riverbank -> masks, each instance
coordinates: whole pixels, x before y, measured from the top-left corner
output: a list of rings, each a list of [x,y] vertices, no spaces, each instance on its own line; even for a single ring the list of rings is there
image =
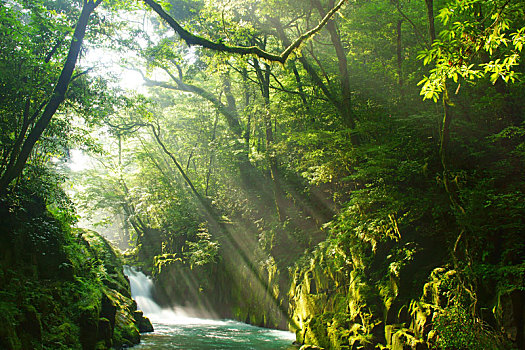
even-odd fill
[[[131,298],[129,283],[122,271],[121,259],[105,239],[93,231],[71,229],[46,209],[36,198],[19,208],[12,203],[3,202],[0,211],[0,216],[3,220],[0,232],[0,348],[13,350],[38,349],[68,350],[75,349],[99,349],[120,348],[137,344],[140,339],[138,326],[142,319],[136,312],[136,304]],[[31,207],[30,211],[23,208]]]

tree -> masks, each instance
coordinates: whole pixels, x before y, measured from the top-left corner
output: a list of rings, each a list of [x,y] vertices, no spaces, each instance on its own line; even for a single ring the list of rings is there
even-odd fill
[[[0,178],[0,193],[4,193],[11,182],[21,174],[33,148],[49,124],[52,118],[66,97],[66,93],[74,71],[91,14],[100,4],[103,0],[84,0],[82,9],[75,27],[68,54],[59,77],[48,100],[41,102],[41,106],[30,116],[30,100],[27,100],[23,115],[22,126],[10,151],[3,155],[7,161]],[[194,35],[184,29],[156,3],[151,0],[145,0],[146,4],[156,12],[174,29],[187,44],[204,46],[217,51],[235,53],[243,55],[253,54],[269,60],[284,63],[290,55],[303,42],[319,31],[343,4],[344,0],[340,1],[337,6],[333,8],[317,26],[301,36],[280,55],[271,54],[254,47],[227,46],[221,43],[216,43]],[[49,54],[53,55],[53,49]]]
[[[23,112],[22,125],[9,152],[3,156],[7,159],[6,165],[2,169],[0,180],[0,193],[5,193],[10,183],[21,174],[28,159],[35,145],[49,124],[51,120],[66,97],[66,92],[71,81],[78,57],[89,21],[90,16],[102,0],[84,0],[82,9],[77,21],[67,56],[62,68],[61,72],[50,96],[45,98],[31,115],[31,97],[28,95]]]
[[[525,27],[519,16],[524,13],[523,7],[515,3],[495,1],[475,1],[466,6],[457,1],[451,3],[440,11],[439,17],[445,25],[450,25],[440,33],[440,39],[435,41],[431,48],[423,52],[419,57],[426,64],[435,63],[435,67],[430,72],[429,76],[420,81],[422,95],[424,99],[442,100],[444,113],[441,129],[440,152],[445,188],[450,195],[452,203],[460,211],[464,212],[456,190],[450,180],[449,170],[446,157],[450,140],[452,116],[451,108],[454,104],[448,85],[457,83],[456,94],[460,91],[462,82],[471,83],[477,79],[488,77],[494,85],[500,78],[506,83],[515,81],[516,75],[515,69],[518,64],[523,46],[525,42]],[[488,17],[493,21],[488,27],[484,22]]]

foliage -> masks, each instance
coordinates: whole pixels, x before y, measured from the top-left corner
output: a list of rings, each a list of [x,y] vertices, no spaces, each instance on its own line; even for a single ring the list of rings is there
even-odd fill
[[[459,305],[455,305],[443,309],[437,316],[434,321],[434,328],[438,333],[437,345],[443,349],[456,349],[460,350],[465,349],[499,349],[498,345],[493,334],[486,330],[482,322],[473,318],[464,308]]]
[[[517,2],[511,1],[453,1],[440,10],[438,17],[446,27],[440,34],[440,39],[434,42],[431,49],[422,52],[418,57],[423,60],[424,64],[435,63],[435,67],[430,71],[430,75],[419,82],[423,98],[437,100],[440,94],[445,91],[446,80],[451,78],[455,84],[462,78],[467,82],[472,83],[475,79],[487,76],[493,84],[500,78],[506,82],[513,82],[520,75],[516,70],[518,66],[525,38],[525,27],[522,19],[523,13],[523,6]]]
[[[0,308],[3,312],[2,324],[5,330],[0,333],[0,344],[4,348],[79,349],[86,346],[85,333],[94,341],[98,341],[96,332],[86,327],[86,318],[92,316],[97,323],[99,317],[108,317],[102,307],[103,299],[112,296],[120,321],[115,324],[114,346],[131,345],[138,334],[131,314],[134,310],[130,298],[129,285],[122,272],[122,263],[107,241],[94,233],[72,230],[71,213],[67,214],[69,207],[60,207],[60,202],[55,202],[52,213],[46,208],[44,199],[29,191],[32,187],[18,187],[16,193],[3,200],[0,208],[2,217],[6,219],[0,233],[2,238],[0,249],[3,257],[0,263],[1,299]],[[119,336],[122,327],[133,327],[135,332],[127,332],[125,336]],[[6,218],[5,213],[10,212],[10,219]]]
[[[95,234],[70,230],[76,223],[105,230],[135,261],[178,297],[191,294],[194,302],[215,307],[218,314],[282,328],[289,301],[294,305],[299,339],[335,347],[356,347],[383,342],[382,327],[405,324],[415,329],[399,331],[409,339],[426,342],[427,313],[441,306],[434,325],[442,348],[490,347],[494,339],[511,333],[493,311],[495,295],[523,290],[524,163],[525,148],[523,63],[524,23],[523,4],[513,0],[392,1],[380,0],[347,2],[323,29],[300,45],[284,64],[272,64],[255,56],[262,53],[271,59],[300,35],[315,26],[336,1],[239,1],[175,0],[159,2],[166,14],[150,0],[146,1],[157,13],[142,12],[133,1],[104,1],[104,10],[92,16],[84,50],[109,46],[127,68],[141,71],[145,84],[142,94],[115,87],[107,71],[97,70],[83,50],[80,63],[69,82],[66,98],[40,137],[22,171],[1,199],[7,222],[15,228],[8,235],[19,258],[36,259],[38,268],[27,266],[27,276],[65,279],[60,298],[71,303],[76,313],[95,314],[108,284],[122,287],[126,282],[112,276],[119,260]],[[12,0],[2,3],[0,33],[0,175],[13,164],[9,159],[19,148],[20,136],[35,126],[36,117],[49,99],[64,62],[73,27],[81,10],[77,1]],[[57,315],[44,330],[57,342],[62,335],[73,343],[80,331],[75,323]],[[405,309],[432,287],[448,291],[426,306],[424,320],[412,320]],[[453,266],[458,280],[452,289],[444,280],[428,285],[428,275],[438,266]],[[75,147],[92,163],[82,171],[73,171],[66,166]],[[4,297],[11,301],[19,290],[13,276]],[[2,303],[11,320],[23,316]],[[165,27],[158,14],[170,20],[170,27]],[[425,322],[425,332],[418,332],[418,321]],[[443,106],[425,102],[443,98]],[[488,332],[484,322],[489,323],[499,331]],[[433,19],[439,35],[433,39]],[[185,44],[204,43],[205,49]],[[448,306],[459,299],[464,306]],[[122,21],[128,15],[140,21]],[[33,298],[27,290],[23,298]]]
[[[187,241],[187,245],[189,249],[187,252],[184,252],[184,256],[188,261],[192,269],[194,265],[195,266],[200,266],[208,264],[214,264],[218,262],[219,256],[219,243],[212,241],[210,235],[205,228],[201,227],[196,235],[197,241],[195,242]]]

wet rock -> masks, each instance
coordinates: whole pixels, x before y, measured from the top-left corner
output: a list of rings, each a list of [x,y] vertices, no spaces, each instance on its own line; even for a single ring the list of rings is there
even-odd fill
[[[142,311],[138,310],[137,309],[134,313],[134,318],[136,322],[138,329],[140,333],[151,332],[155,331],[154,330],[154,329],[149,318],[148,318],[144,316]]]

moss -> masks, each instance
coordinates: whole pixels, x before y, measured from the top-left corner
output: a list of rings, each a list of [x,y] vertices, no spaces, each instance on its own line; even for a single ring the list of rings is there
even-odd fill
[[[22,344],[17,334],[15,326],[16,326],[16,318],[15,313],[9,310],[11,305],[4,302],[0,302],[0,348],[10,349],[17,350],[22,348]]]
[[[80,309],[78,322],[80,329],[80,342],[84,350],[90,350],[95,348],[97,341],[99,310],[98,305],[89,305]]]
[[[66,322],[52,329],[47,336],[47,343],[50,344],[49,348],[60,350],[73,349],[77,349],[81,347],[78,341],[79,335],[79,326],[68,322]]]
[[[39,314],[33,305],[25,305],[22,312],[22,316],[19,324],[17,328],[18,330],[19,337],[21,340],[23,348],[42,349],[42,326]]]
[[[133,324],[127,324],[122,326],[115,328],[113,336],[113,343],[115,348],[129,347],[139,343],[140,341],[140,334],[137,327]]]
[[[401,329],[393,334],[392,339],[392,344],[391,346],[392,350],[416,349],[422,349],[426,348],[423,341],[418,339],[412,334],[410,330],[406,329]]]
[[[72,235],[64,233],[64,251],[70,264],[73,278],[69,279],[58,278],[39,280],[33,267],[37,260],[24,260],[12,271],[0,267],[3,285],[0,291],[0,348],[13,349],[51,349],[55,350],[88,349],[109,349],[112,345],[119,347],[123,345],[130,346],[139,342],[140,338],[133,316],[136,306],[130,298],[129,285],[122,271],[122,265],[117,254],[102,237],[95,233],[82,231],[82,234]]]
[[[304,343],[311,344],[319,346],[326,348],[330,348],[330,339],[328,335],[327,326],[327,318],[329,318],[329,315],[324,314],[312,317],[307,323],[305,328],[304,339]]]

